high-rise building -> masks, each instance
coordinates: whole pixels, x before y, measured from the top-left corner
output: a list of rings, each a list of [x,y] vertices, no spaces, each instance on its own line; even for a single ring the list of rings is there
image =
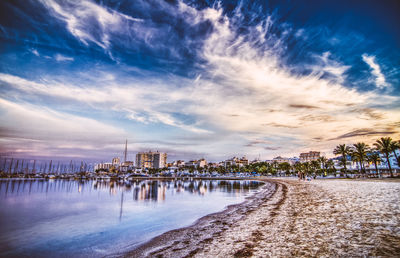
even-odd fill
[[[311,151],[307,153],[301,153],[300,156],[300,162],[309,162],[314,160],[318,160],[316,159],[320,158],[320,152],[315,151]]]
[[[150,152],[139,152],[136,156],[136,167],[139,168],[143,169],[150,168],[163,168],[166,166],[167,162],[167,155],[166,153],[154,152],[148,151]]]

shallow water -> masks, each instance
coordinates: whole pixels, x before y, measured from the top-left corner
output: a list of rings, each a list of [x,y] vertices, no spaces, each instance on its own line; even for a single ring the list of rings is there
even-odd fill
[[[140,180],[121,183],[113,182],[52,180],[0,180],[0,256],[53,256],[61,257],[72,256],[101,256],[127,250],[164,232],[192,224],[199,218],[207,214],[223,210],[227,205],[243,202],[245,197],[255,192],[262,183],[253,181],[193,180]]]

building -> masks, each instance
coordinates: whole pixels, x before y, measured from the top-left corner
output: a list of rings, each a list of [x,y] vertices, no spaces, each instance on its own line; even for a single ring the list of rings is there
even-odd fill
[[[275,162],[279,164],[282,163],[288,163],[290,162],[289,158],[286,158],[284,157],[279,156],[274,158],[270,161],[269,162],[269,163],[273,163]]]
[[[185,162],[182,160],[178,160],[173,162],[173,166],[178,167],[184,167],[185,166]]]
[[[277,164],[284,163],[289,163],[290,165],[294,165],[295,163],[299,161],[299,159],[295,157],[291,158],[288,158],[279,156],[277,157],[276,157],[271,160],[269,160],[265,161],[271,164],[274,163],[279,163]]]
[[[234,157],[230,159],[224,161],[224,165],[225,167],[230,166],[236,166],[242,167],[248,165],[249,163],[248,159],[245,157],[240,158]]]
[[[197,163],[197,160],[192,160],[185,162],[185,167],[196,167]]]
[[[119,167],[119,171],[122,172],[129,172],[127,171],[133,170],[134,166],[134,165],[133,161],[124,161],[126,162],[121,163]]]
[[[118,157],[114,157],[112,160],[112,165],[117,168],[118,166],[119,168],[121,161],[120,163],[120,158]]]
[[[300,162],[309,162],[315,160],[316,160],[321,157],[320,152],[315,151],[311,151],[306,153],[301,153],[300,156]]]
[[[203,159],[198,160],[196,166],[197,164],[197,168],[198,167],[204,168],[207,164],[207,161],[203,158]]]
[[[95,171],[100,170],[109,171],[113,166],[113,164],[111,163],[98,163],[100,164],[95,164],[94,169]]]
[[[202,159],[198,160],[191,160],[187,162],[184,163],[186,167],[199,167],[203,168],[207,165],[207,161],[205,159]]]
[[[163,168],[166,166],[167,162],[167,155],[166,153],[154,152],[148,151],[150,152],[139,152],[136,156],[136,167],[139,168],[143,169],[156,168],[156,169]]]

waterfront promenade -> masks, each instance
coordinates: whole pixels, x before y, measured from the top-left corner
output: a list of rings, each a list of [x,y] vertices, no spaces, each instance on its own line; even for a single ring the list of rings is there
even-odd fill
[[[230,207],[223,212],[210,215],[201,219],[193,226],[168,232],[139,247],[131,252],[119,255],[130,257],[152,256],[157,257],[278,257],[300,256],[304,257],[317,256],[345,256],[349,257],[370,256],[378,256],[391,257],[400,255],[400,205],[398,199],[400,195],[400,181],[396,179],[374,180],[325,180],[299,181],[295,179],[264,179],[267,183],[265,190],[241,204]]]

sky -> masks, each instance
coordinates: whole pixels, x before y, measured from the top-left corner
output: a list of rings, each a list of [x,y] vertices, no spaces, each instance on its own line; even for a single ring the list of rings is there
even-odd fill
[[[108,161],[115,156],[123,157],[124,143],[128,139],[128,159],[133,160],[138,151],[158,150],[168,153],[168,160],[204,158],[210,161],[224,160],[233,156],[267,159],[279,156],[292,157],[311,150],[320,151],[331,158],[333,148],[339,144],[351,144],[361,141],[370,144],[382,136],[400,139],[400,1],[339,0],[277,1],[184,1],[178,0],[92,1],[46,0],[24,1],[5,1],[0,2],[0,157]]]

